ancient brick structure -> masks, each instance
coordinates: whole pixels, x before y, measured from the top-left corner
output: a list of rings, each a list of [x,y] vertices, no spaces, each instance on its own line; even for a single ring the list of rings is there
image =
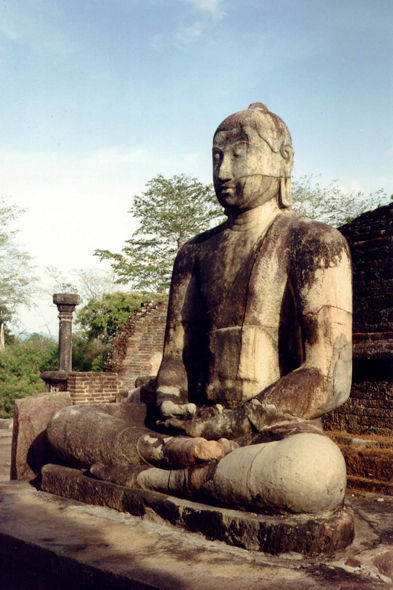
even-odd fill
[[[81,372],[68,372],[67,390],[71,397],[73,404],[96,403],[106,403],[115,402],[117,394],[121,391],[125,389],[123,382],[117,373]]]
[[[393,339],[393,204],[378,208],[371,212],[365,213],[351,223],[343,226],[340,230],[349,242],[353,259],[354,283],[354,323],[353,330],[356,335],[374,334],[374,340]],[[355,341],[356,349],[360,352],[362,347]],[[381,348],[378,344],[376,348]],[[374,351],[373,356],[377,356]]]
[[[345,431],[356,435],[373,434],[393,438],[393,252],[393,204],[366,213],[340,229],[350,245],[353,262],[354,300],[353,349],[354,366],[351,396],[347,403],[324,418],[325,429]]]
[[[165,330],[167,310],[167,302],[152,302],[142,303],[140,311],[134,313],[125,323],[114,340],[107,364],[106,370],[117,373],[127,389],[134,389],[136,377],[156,374],[161,360]]]

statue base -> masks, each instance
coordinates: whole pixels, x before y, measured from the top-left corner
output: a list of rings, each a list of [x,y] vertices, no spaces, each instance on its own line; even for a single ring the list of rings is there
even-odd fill
[[[352,508],[347,505],[326,516],[297,515],[293,516],[270,516],[211,506],[186,500],[156,492],[128,488],[115,484],[94,479],[86,475],[81,470],[49,464],[42,468],[40,490],[89,504],[104,506],[133,515],[153,519],[158,517],[173,525],[189,531],[202,533],[207,539],[223,541],[228,544],[250,550],[266,552],[273,555],[294,552],[306,555],[330,554],[343,549],[353,542],[354,534],[354,514]]]

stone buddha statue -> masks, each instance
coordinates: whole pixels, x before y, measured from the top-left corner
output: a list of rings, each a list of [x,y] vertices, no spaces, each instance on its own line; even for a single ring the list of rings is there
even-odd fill
[[[261,103],[256,103],[222,121],[215,133],[213,143],[213,175],[216,194],[228,221],[191,239],[179,251],[173,268],[163,358],[156,380],[130,393],[124,403],[77,406],[58,411],[47,428],[48,441],[57,457],[70,466],[88,467],[94,477],[133,487],[153,490],[213,504],[262,513],[322,514],[343,504],[346,484],[345,464],[339,448],[322,432],[320,416],[345,402],[350,392],[352,348],[351,344],[352,324],[351,262],[346,241],[337,230],[298,214],[291,209],[291,174],[294,155],[290,133],[284,122]]]

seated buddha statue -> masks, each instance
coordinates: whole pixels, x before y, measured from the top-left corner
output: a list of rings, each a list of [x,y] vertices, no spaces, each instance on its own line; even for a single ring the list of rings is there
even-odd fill
[[[261,103],[253,103],[248,109],[227,117],[216,130],[213,141],[213,177],[217,198],[228,220],[186,242],[178,252],[173,269],[162,363],[149,398],[147,385],[132,392],[124,403],[75,406],[58,411],[47,428],[47,438],[57,458],[71,466],[88,467],[94,477],[134,487],[162,492],[208,503],[261,513],[321,514],[343,504],[346,484],[345,462],[339,449],[322,431],[320,416],[344,403],[350,394],[352,351],[351,340],[352,324],[351,262],[347,242],[336,229],[301,215],[291,208],[292,139],[285,122]]]

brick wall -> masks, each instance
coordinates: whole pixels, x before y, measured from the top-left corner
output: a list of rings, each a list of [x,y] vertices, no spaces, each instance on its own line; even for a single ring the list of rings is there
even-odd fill
[[[67,390],[70,394],[74,404],[93,403],[108,403],[115,402],[117,393],[124,390],[124,385],[119,375],[115,373],[105,372],[107,373],[89,372],[72,372],[68,374],[67,385]]]
[[[355,334],[382,333],[393,332],[393,203],[363,214],[351,223],[343,226],[340,230],[347,240],[351,250],[353,265],[354,306],[354,318],[353,330]]]
[[[392,380],[388,381],[362,381],[353,383],[349,400],[343,406],[323,417],[324,429],[332,431],[344,431],[354,435],[361,435],[374,434],[386,437],[393,438],[393,391]]]
[[[106,371],[116,372],[123,382],[126,389],[134,389],[136,377],[156,374],[161,361],[165,331],[168,302],[152,302],[142,303],[140,311],[134,313],[126,322],[115,338],[107,361]]]
[[[350,399],[341,407],[324,417],[324,425],[326,430],[338,430],[357,435],[374,434],[393,438],[393,204],[366,213],[339,229],[348,241],[351,250],[353,265],[354,306],[353,343],[353,358],[354,362],[353,381]]]

